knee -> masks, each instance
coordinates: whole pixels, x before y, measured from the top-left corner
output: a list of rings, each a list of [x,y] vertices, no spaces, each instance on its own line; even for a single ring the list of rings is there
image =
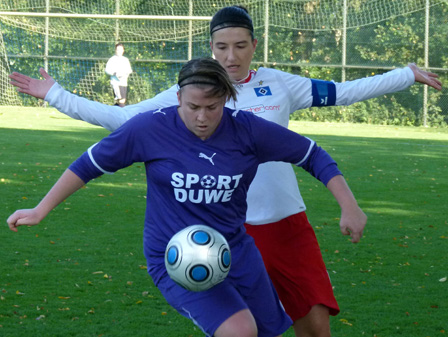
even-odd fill
[[[305,337],[330,337],[331,335],[330,329],[329,312],[328,308],[322,305],[313,306],[309,313],[305,316],[294,322],[293,326],[296,336]]]
[[[235,336],[242,337],[257,337],[258,333],[256,323],[254,318],[249,310],[246,309],[236,313],[230,317],[219,326],[214,335],[216,337],[231,337]]]

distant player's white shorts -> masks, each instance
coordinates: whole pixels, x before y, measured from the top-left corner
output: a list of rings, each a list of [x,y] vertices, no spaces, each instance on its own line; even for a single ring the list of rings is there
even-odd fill
[[[266,268],[286,311],[293,321],[306,316],[314,305],[321,304],[328,307],[331,315],[337,315],[340,311],[334,295],[330,279],[323,260],[319,245],[314,232],[304,211],[274,223],[263,225],[246,225],[246,230],[253,238],[262,255]]]

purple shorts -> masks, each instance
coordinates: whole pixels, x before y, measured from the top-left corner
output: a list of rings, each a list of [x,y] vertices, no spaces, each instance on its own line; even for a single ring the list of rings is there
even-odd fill
[[[167,302],[181,314],[191,320],[208,336],[212,336],[218,327],[227,319],[234,314],[244,309],[249,309],[256,320],[258,331],[258,336],[274,336],[282,334],[292,325],[292,321],[286,314],[280,302],[273,286],[268,276],[259,252],[250,236],[246,235],[237,245],[231,248],[232,262],[229,274],[224,281],[208,290],[201,292],[194,292],[186,290],[179,286],[166,275],[160,280],[158,287]]]

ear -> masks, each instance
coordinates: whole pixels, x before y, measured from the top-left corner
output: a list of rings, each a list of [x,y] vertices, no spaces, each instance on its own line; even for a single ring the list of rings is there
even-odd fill
[[[213,43],[211,39],[209,42],[209,44],[212,52],[212,56],[214,60],[215,58],[213,50]]]
[[[252,43],[253,43],[253,45],[254,51],[257,45],[258,41],[257,39],[254,39]]]
[[[181,105],[181,92],[180,94],[181,89],[179,89],[177,93],[177,98],[179,106]]]

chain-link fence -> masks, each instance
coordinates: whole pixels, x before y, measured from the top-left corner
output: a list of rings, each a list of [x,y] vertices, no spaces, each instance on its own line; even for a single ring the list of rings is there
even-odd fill
[[[235,4],[229,1],[193,0],[172,1],[96,0],[87,1],[45,0],[3,0],[0,5],[0,105],[39,105],[43,102],[16,93],[9,83],[7,75],[13,70],[37,77],[39,67],[44,67],[66,89],[84,97],[109,104],[114,103],[108,77],[104,72],[105,64],[114,51],[114,44],[119,41],[125,44],[126,55],[131,61],[134,73],[130,76],[128,102],[132,104],[151,97],[175,83],[177,74],[182,64],[190,58],[212,55],[209,47],[208,20],[219,8]],[[253,62],[254,69],[260,66],[274,67],[304,76],[340,82],[381,73],[414,61],[421,68],[439,73],[443,83],[448,69],[448,4],[442,0],[257,0],[238,1],[248,9],[254,21],[255,34],[259,41]],[[448,99],[445,93],[422,86],[414,86],[407,90],[345,108],[309,109],[297,112],[292,118],[318,120],[380,123],[385,124],[445,126],[448,122]]]

